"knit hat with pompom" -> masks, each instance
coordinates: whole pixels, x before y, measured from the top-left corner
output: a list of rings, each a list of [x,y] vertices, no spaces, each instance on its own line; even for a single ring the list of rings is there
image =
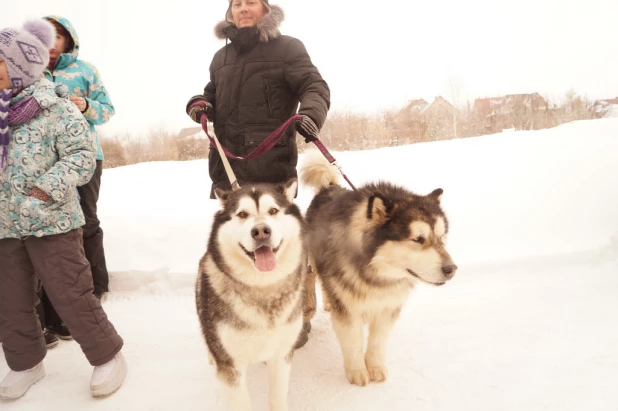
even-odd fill
[[[33,84],[41,78],[49,62],[49,50],[55,45],[55,27],[49,22],[42,19],[28,21],[19,29],[8,28],[0,30],[0,60],[4,61],[6,66],[8,75],[14,95]]]

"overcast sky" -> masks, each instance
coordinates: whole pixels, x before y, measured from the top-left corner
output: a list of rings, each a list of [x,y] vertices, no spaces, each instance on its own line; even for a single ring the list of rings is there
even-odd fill
[[[368,113],[403,107],[407,101],[420,97],[430,101],[439,94],[460,105],[468,99],[515,93],[538,92],[551,99],[558,99],[571,88],[592,99],[618,97],[618,0],[447,0],[413,1],[271,0],[287,13],[281,32],[297,37],[305,43],[312,59],[331,88],[332,110],[358,111]],[[183,112],[189,96],[201,93],[208,79],[208,68],[213,55],[225,42],[214,38],[213,26],[224,17],[227,0],[185,0],[169,1],[109,0],[102,2],[82,0],[29,0],[12,2],[0,12],[0,27],[18,26],[27,18],[56,14],[66,17],[75,25],[82,45],[80,57],[98,67],[116,108],[116,115],[103,129],[105,134],[128,133],[134,136],[161,127],[175,131],[194,124]]]

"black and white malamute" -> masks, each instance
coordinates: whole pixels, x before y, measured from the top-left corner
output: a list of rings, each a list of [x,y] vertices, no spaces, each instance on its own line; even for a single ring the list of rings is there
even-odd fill
[[[303,218],[299,209],[293,202],[298,182],[294,179],[284,185],[267,184],[247,186],[233,192],[215,191],[222,206],[214,218],[206,252],[200,261],[196,289],[196,305],[203,335],[207,344],[211,361],[216,367],[218,379],[230,411],[249,411],[251,407],[246,378],[247,367],[252,364],[266,362],[269,369],[269,401],[271,411],[288,411],[287,398],[291,364],[295,346],[303,325],[302,297],[306,271],[306,252],[303,240],[305,229]]]

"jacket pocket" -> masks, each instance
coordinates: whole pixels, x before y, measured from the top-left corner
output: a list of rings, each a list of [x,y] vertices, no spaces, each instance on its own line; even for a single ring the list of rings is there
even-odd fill
[[[260,145],[271,133],[265,132],[246,132],[244,136],[244,145],[251,147]],[[275,145],[275,147],[282,146],[287,146],[287,137],[285,133],[280,138]]]
[[[274,117],[273,113],[272,100],[270,93],[271,93],[270,87],[267,82],[263,82],[263,91],[269,115],[270,118]]]
[[[22,231],[26,231],[32,233],[43,230],[48,230],[56,227],[58,218],[57,211],[61,206],[61,203],[51,202],[45,202],[37,198],[29,196],[26,196],[24,200],[20,205],[20,217],[19,223]]]

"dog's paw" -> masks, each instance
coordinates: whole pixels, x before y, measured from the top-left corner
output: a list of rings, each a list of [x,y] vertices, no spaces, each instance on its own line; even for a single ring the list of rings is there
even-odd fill
[[[378,382],[383,382],[387,379],[388,375],[388,371],[386,367],[379,366],[375,366],[369,367],[368,365],[368,373],[371,381]]]
[[[369,383],[370,379],[369,372],[365,369],[358,369],[352,370],[346,369],[346,374],[348,381],[352,384],[361,386],[365,386]]]

